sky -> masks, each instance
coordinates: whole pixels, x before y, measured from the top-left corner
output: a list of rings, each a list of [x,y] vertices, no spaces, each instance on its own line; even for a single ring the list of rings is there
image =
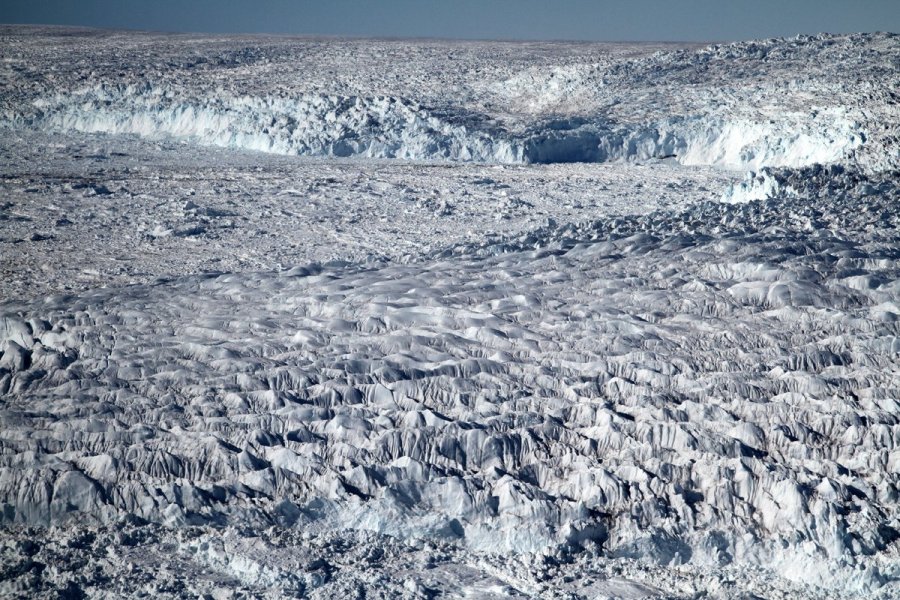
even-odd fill
[[[222,33],[264,33],[376,37],[428,37],[474,39],[573,40],[614,41],[729,41],[756,38],[791,36],[799,33],[877,31],[900,32],[900,0],[455,0],[87,0],[0,0],[0,23],[71,25],[144,30]]]

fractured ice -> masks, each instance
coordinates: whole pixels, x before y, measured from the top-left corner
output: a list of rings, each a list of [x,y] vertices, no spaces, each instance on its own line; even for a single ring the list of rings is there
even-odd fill
[[[900,590],[900,271],[896,89],[900,44],[894,35],[808,37],[696,48],[578,45],[545,48],[487,43],[207,39],[108,33],[6,30],[6,38],[22,41],[3,66],[19,87],[3,89],[2,150],[24,157],[33,140],[58,140],[47,156],[79,154],[65,160],[11,159],[4,174],[3,254],[11,278],[0,308],[0,513],[5,591],[64,589],[131,594],[141,575],[112,574],[121,564],[157,569],[158,595],[197,595],[225,585],[280,595],[415,594],[623,597],[765,594],[894,597]],[[90,565],[108,579],[31,573],[37,559]],[[82,256],[59,251],[69,231],[113,238]],[[86,283],[41,281],[68,272],[65,256],[96,275]],[[194,575],[179,589],[165,556],[173,552]],[[341,62],[348,45],[363,53],[358,72]],[[303,260],[332,243],[338,260]],[[348,218],[353,205],[394,212]],[[43,258],[43,266],[13,264],[16,253]],[[115,260],[138,265],[126,274],[107,271]],[[305,157],[261,157],[245,150]]]

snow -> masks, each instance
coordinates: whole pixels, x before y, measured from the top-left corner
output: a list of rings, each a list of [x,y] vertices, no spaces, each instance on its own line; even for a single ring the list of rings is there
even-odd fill
[[[3,275],[0,285],[0,590],[9,595],[336,597],[814,597],[891,598],[900,593],[900,426],[897,419],[900,374],[897,115],[888,101],[897,81],[898,38],[888,34],[806,37],[711,46],[474,43],[205,37],[4,27],[9,46],[0,121]]]

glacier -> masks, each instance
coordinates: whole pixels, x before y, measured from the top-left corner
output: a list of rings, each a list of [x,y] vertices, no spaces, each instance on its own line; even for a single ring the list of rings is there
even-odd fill
[[[893,598],[900,594],[900,240],[896,93],[900,47],[895,34],[822,35],[714,45],[564,44],[191,36],[3,26],[8,51],[0,67],[0,245],[0,593],[14,597],[279,597]]]

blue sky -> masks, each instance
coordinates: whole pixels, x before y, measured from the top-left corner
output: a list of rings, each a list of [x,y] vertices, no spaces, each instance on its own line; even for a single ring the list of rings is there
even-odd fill
[[[462,0],[441,2],[430,0],[69,0],[0,0],[0,23],[36,23],[153,30],[228,33],[265,33],[397,37],[437,37],[475,39],[557,39],[623,41],[721,41],[794,35],[798,33],[874,31],[900,31],[900,0],[667,0]]]

